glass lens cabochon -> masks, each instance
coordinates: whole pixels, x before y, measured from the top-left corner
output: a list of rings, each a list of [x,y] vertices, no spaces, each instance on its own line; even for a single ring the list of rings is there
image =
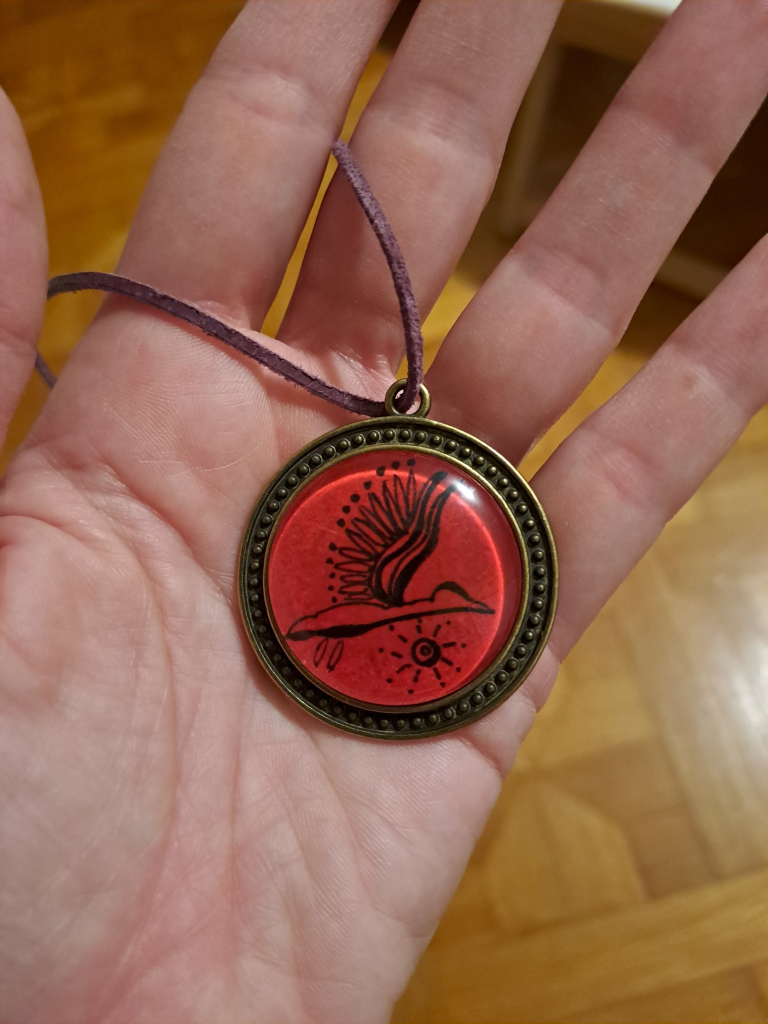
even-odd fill
[[[509,518],[491,493],[462,467],[432,454],[394,448],[349,456],[311,479],[286,507],[271,541],[265,578],[270,617],[292,659],[309,676],[339,694],[366,704],[395,708],[438,700],[470,683],[494,661],[512,632],[520,607],[523,569],[517,538]]]

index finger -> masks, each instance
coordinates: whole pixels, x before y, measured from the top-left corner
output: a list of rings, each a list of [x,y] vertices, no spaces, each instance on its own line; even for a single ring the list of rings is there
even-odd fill
[[[218,47],[204,75],[193,90],[152,174],[120,263],[119,272],[174,295],[223,311],[259,329],[307,216],[360,74],[394,7],[394,0],[322,0],[253,0],[243,10]]]

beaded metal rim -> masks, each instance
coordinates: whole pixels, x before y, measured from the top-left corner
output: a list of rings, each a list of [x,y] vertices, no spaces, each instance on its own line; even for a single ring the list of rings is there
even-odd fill
[[[252,646],[269,674],[295,702],[326,723],[356,734],[383,739],[413,739],[433,736],[458,729],[490,712],[519,688],[544,650],[556,609],[558,578],[555,545],[545,514],[530,486],[506,460],[484,443],[453,427],[409,415],[394,415],[342,427],[315,440],[284,465],[265,490],[249,520],[244,536],[239,563],[239,598],[244,624]],[[330,466],[367,450],[417,449],[461,467],[492,494],[512,521],[523,567],[523,601],[514,627],[495,662],[462,688],[428,704],[389,706],[370,705],[338,694],[302,670],[283,641],[270,616],[266,567],[276,526],[290,504],[307,483]]]

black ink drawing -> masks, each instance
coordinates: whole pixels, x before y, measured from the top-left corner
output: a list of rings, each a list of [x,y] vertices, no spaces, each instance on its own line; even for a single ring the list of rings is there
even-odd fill
[[[460,655],[461,649],[466,648],[466,644],[440,636],[443,624],[438,622],[431,631],[430,635],[425,634],[423,627],[425,624],[421,618],[405,627],[401,624],[398,628],[405,631],[394,633],[398,648],[390,650],[390,656],[393,660],[395,677],[405,674],[406,681],[413,687],[419,682],[423,671],[432,676],[442,688],[446,687],[445,675],[449,672],[454,671],[460,674],[463,670],[456,660]],[[391,684],[396,680],[392,677],[387,677],[387,683]],[[415,631],[408,636],[409,626],[415,627]],[[444,625],[451,627],[451,620],[447,620]],[[408,688],[408,693],[414,693],[414,688]],[[399,645],[405,645],[405,650]],[[380,648],[382,654],[385,648]]]
[[[340,596],[332,598],[331,605],[300,617],[291,625],[286,639],[297,641],[320,638],[313,658],[317,666],[327,657],[328,669],[333,670],[342,657],[344,640],[410,620],[418,620],[420,634],[423,620],[436,615],[469,613],[491,615],[495,609],[472,597],[462,585],[450,579],[438,583],[429,594],[411,594],[413,577],[435,551],[440,539],[440,524],[443,511],[456,489],[454,485],[442,486],[448,472],[436,471],[418,488],[413,469],[414,460],[410,460],[406,481],[395,471],[391,481],[384,479],[385,467],[376,470],[381,482],[380,495],[373,489],[376,483],[365,481],[367,503],[357,494],[350,495],[350,505],[343,507],[344,517],[336,520],[347,541],[331,545],[332,587]],[[412,663],[431,670],[440,678],[439,662],[448,643],[438,644],[436,634],[413,641]],[[392,468],[397,471],[401,463],[394,462]]]

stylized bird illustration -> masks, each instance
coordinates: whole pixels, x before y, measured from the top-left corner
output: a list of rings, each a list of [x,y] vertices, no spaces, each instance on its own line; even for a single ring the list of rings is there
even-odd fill
[[[374,493],[369,493],[369,505],[359,509],[359,515],[352,519],[352,527],[345,531],[351,544],[340,549],[341,560],[335,564],[341,573],[340,593],[347,598],[379,601],[389,606],[402,606],[405,601],[405,591],[415,572],[435,549],[438,541],[440,520],[447,501],[456,488],[450,485],[437,494],[438,485],[448,476],[444,470],[434,473],[417,492],[414,471],[410,469],[405,487],[397,474],[391,491],[387,480],[383,482],[381,499]]]
[[[381,495],[369,490],[367,505],[358,505],[356,513],[344,531],[348,543],[338,549],[338,560],[333,564],[339,575],[339,592],[344,601],[295,620],[286,636],[290,640],[303,640],[315,637],[344,639],[358,636],[377,628],[405,620],[445,613],[493,614],[494,610],[482,601],[475,600],[456,582],[447,580],[436,586],[428,596],[411,597],[407,590],[417,571],[434,552],[439,542],[441,518],[447,503],[456,489],[453,485],[440,487],[447,476],[447,471],[436,471],[418,488],[414,471],[410,468],[405,482],[395,473],[391,487],[387,480],[382,481]]]

